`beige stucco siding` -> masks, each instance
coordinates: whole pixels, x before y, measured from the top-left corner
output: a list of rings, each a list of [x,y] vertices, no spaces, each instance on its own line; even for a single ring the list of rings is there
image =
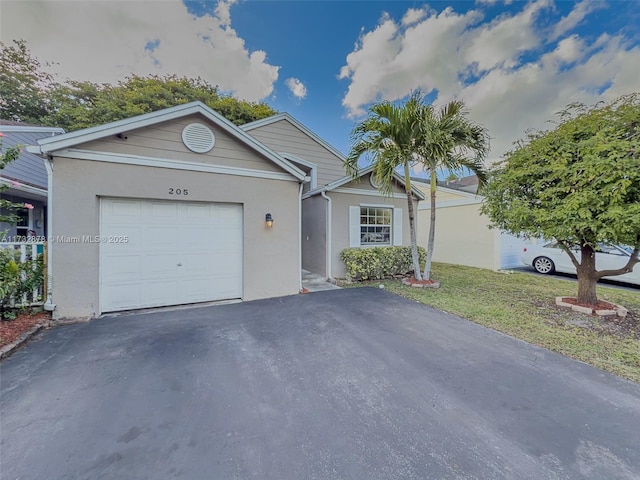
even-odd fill
[[[333,191],[326,193],[332,200],[332,228],[331,275],[335,278],[344,278],[346,275],[344,264],[340,258],[340,252],[344,249],[349,247],[349,206],[380,205],[403,209],[402,225],[403,227],[402,240],[402,244],[406,246],[410,246],[410,231],[407,204],[407,198],[394,198],[376,195],[353,194],[347,193],[339,193]],[[418,202],[414,200],[414,212],[417,212]]]
[[[200,115],[193,115],[149,127],[124,132],[121,138],[113,136],[79,145],[75,148],[99,152],[110,152],[148,157],[227,166],[266,171],[283,172],[283,169],[268,159],[261,156],[249,147]],[[194,122],[203,123],[211,128],[215,136],[215,145],[210,152],[203,154],[193,152],[184,145],[181,137],[183,128],[187,125]]]
[[[498,269],[500,264],[499,233],[488,228],[488,219],[480,214],[481,198],[465,192],[458,192],[451,189],[438,187],[436,194],[436,222],[435,241],[433,261],[491,269]],[[418,215],[418,244],[426,248],[428,244],[428,238],[430,222],[430,185],[417,182],[414,184],[426,195],[426,200],[422,202]]]
[[[142,166],[138,166],[62,158],[53,158],[53,240],[50,247],[53,265],[53,301],[57,306],[55,313],[56,318],[93,317],[99,313],[99,245],[94,243],[70,243],[56,242],[55,237],[99,236],[100,197],[116,197],[181,201],[223,202],[243,204],[243,300],[249,300],[297,293],[299,287],[298,194],[299,184],[294,181],[274,180]],[[189,190],[189,195],[181,198],[168,194],[171,187]],[[275,220],[274,228],[266,229],[264,220],[266,212],[271,213]],[[190,244],[185,237],[185,249]]]
[[[327,237],[326,232],[327,201],[320,194],[306,199],[302,203],[302,264],[303,268],[309,271],[326,277],[326,241]]]
[[[292,154],[317,165],[318,169],[317,185],[321,187],[339,179],[346,175],[343,161],[333,153],[285,119],[249,130],[249,134],[275,151]]]
[[[500,253],[495,251],[496,245],[496,232],[488,229],[488,219],[480,214],[480,203],[475,204],[443,207],[436,208],[436,220],[435,243],[432,261],[491,269],[497,268],[496,257]],[[418,210],[418,244],[427,248],[431,209]],[[436,197],[440,199],[439,192]]]

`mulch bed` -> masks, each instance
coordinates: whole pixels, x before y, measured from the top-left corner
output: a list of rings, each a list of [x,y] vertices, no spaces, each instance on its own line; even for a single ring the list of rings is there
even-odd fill
[[[588,329],[600,334],[609,335],[614,335],[620,338],[636,339],[640,339],[640,312],[630,310],[625,318],[615,316],[601,317],[594,315],[587,315],[562,308],[555,305],[551,306],[547,300],[540,299],[534,302],[544,318],[545,323],[551,324],[570,325],[575,327]],[[609,309],[610,302],[598,302],[598,308],[601,305],[608,305],[603,309]],[[563,300],[568,304],[571,299],[575,302],[576,298],[564,297]],[[580,305],[590,308],[592,305]]]
[[[52,316],[47,312],[39,312],[37,313],[20,313],[15,320],[0,320],[0,347],[13,343],[17,340],[24,334],[28,332],[38,324],[43,324],[48,325]]]
[[[416,287],[433,288],[437,288],[441,285],[438,281],[429,279],[427,280],[418,280],[412,276],[411,277],[407,277],[402,280],[402,283],[409,286]]]
[[[562,301],[565,303],[568,303],[572,305],[576,305],[593,309],[594,310],[614,310],[616,307],[616,305],[603,301],[599,300],[596,304],[590,304],[578,302],[575,297],[563,297]]]

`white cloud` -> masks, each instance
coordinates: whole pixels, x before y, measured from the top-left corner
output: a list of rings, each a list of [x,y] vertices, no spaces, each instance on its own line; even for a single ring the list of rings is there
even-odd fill
[[[461,40],[461,46],[465,52],[465,61],[470,64],[476,63],[481,72],[502,65],[510,67],[516,64],[519,55],[540,45],[541,41],[534,28],[534,23],[539,13],[550,6],[549,0],[542,0],[527,5],[519,14],[512,16],[504,15],[498,17],[487,25],[481,25],[471,30],[467,31]]]
[[[293,78],[289,78],[284,82],[294,96],[298,99],[304,99],[307,94],[307,88],[299,79],[291,77]]]
[[[409,8],[405,14],[402,20],[402,25],[406,26],[411,25],[422,19],[426,16],[427,12],[424,8],[417,9]]]
[[[8,44],[14,39],[25,39],[32,54],[42,61],[51,61],[59,63],[52,69],[62,77],[104,83],[113,83],[131,74],[148,75],[174,74],[190,77],[200,77],[246,100],[257,101],[269,96],[278,77],[279,66],[268,64],[265,51],[248,51],[244,41],[231,26],[230,8],[236,0],[223,0],[218,3],[213,13],[198,18],[190,14],[179,0],[149,1],[34,1],[3,1],[0,40]],[[151,44],[155,48],[145,49],[146,44]]]
[[[381,99],[394,100],[405,97],[410,91],[417,88],[436,93],[439,106],[455,97],[464,100],[470,110],[471,119],[486,125],[492,137],[492,159],[497,158],[511,148],[512,142],[523,136],[525,130],[532,128],[545,128],[554,115],[570,102],[579,101],[592,104],[638,90],[637,67],[640,63],[640,45],[627,43],[621,35],[602,35],[596,39],[567,34],[595,8],[580,3],[567,15],[549,28],[549,18],[557,17],[553,2],[547,1],[525,3],[514,13],[500,15],[489,21],[484,21],[482,7],[462,14],[448,8],[439,13],[429,12],[422,20],[407,26],[386,16],[372,31],[362,33],[354,50],[347,57],[339,77],[350,81],[342,103],[352,119],[364,114],[366,106]]]
[[[566,16],[561,19],[553,28],[553,32],[551,36],[551,40],[554,40],[575,28],[578,24],[582,22],[587,15],[598,9],[606,7],[605,2],[597,2],[589,0],[583,0]]]

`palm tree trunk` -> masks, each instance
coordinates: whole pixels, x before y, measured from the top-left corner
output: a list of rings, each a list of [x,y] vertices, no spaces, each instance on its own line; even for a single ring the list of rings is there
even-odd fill
[[[412,258],[414,270],[414,276],[417,281],[422,280],[417,244],[413,198],[410,181],[410,172],[408,163],[406,161],[404,165],[405,182],[405,186],[407,198],[410,230],[410,234]]]
[[[431,268],[435,239],[436,209],[436,199],[437,177],[437,173],[433,170],[431,171],[430,186],[430,226],[428,238],[427,253],[423,278],[426,280],[431,280]]]

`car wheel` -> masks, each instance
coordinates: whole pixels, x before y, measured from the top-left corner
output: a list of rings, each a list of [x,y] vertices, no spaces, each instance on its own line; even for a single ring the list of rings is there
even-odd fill
[[[550,274],[555,272],[555,266],[552,260],[546,257],[537,257],[533,262],[533,266],[535,270],[539,273],[544,274]]]

